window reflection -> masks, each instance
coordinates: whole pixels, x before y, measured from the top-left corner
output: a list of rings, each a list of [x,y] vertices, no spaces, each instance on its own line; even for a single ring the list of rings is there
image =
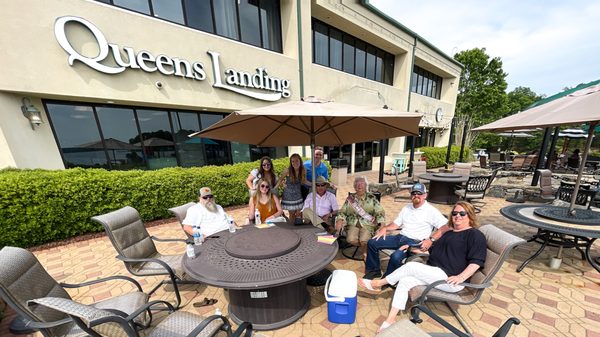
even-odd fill
[[[438,99],[440,99],[441,95],[442,77],[434,74],[424,69],[414,65],[412,83],[411,87],[411,91],[422,95]]]
[[[258,0],[239,0],[238,3],[239,8],[241,40],[244,42],[257,46],[261,46],[261,39],[259,19]]]
[[[206,142],[204,138],[189,138],[187,135],[200,131],[198,113],[175,112],[171,112],[171,118],[173,126],[175,140],[179,161],[181,166],[186,167],[203,166],[205,163],[205,157],[203,149],[203,144]]]
[[[152,7],[154,14],[154,16],[174,22],[182,24],[184,23],[182,6],[180,1],[164,0],[152,0]]]
[[[137,112],[142,138],[137,137],[134,144],[143,147],[147,160],[148,169],[156,169],[177,166],[177,160],[175,154],[175,144],[173,140],[169,119],[166,111],[154,110],[148,110],[138,109]]]
[[[214,12],[216,32],[219,35],[231,38],[232,39],[238,39],[237,10],[235,0],[222,0],[218,1],[213,1],[214,8]]]
[[[139,136],[134,116],[133,109],[127,108],[105,107],[97,107],[96,110],[104,139],[104,145],[106,147],[112,169],[126,170],[129,169],[145,169],[146,163],[140,144],[135,144]]]
[[[229,149],[228,142],[219,140],[205,139],[204,150],[205,148],[206,162],[207,165],[221,165],[231,163],[230,154]],[[211,114],[201,114],[201,126],[203,129],[208,127],[222,119],[225,116],[221,115]]]
[[[185,0],[186,17],[189,26],[210,33],[214,33],[212,10],[211,0]]]

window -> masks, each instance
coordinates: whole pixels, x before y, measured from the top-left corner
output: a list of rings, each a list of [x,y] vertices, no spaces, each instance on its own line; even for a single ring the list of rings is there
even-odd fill
[[[180,24],[209,33],[215,34],[277,52],[282,52],[281,21],[280,5],[278,0],[134,0],[97,0],[97,1],[110,4],[155,17]]]
[[[438,99],[440,99],[441,95],[442,77],[434,74],[424,69],[417,66],[414,66],[412,79],[411,84],[411,91],[422,95]]]
[[[395,57],[391,54],[315,19],[312,20],[313,41],[313,62],[322,65],[376,81],[391,85],[393,84],[393,78]]]
[[[192,167],[229,164],[242,161],[257,160],[263,152],[274,158],[287,157],[287,147],[270,148],[266,147],[257,148],[249,145],[203,138],[191,138],[187,136],[220,121],[225,115],[221,113],[215,113],[187,111],[172,111],[157,109],[61,102],[43,102],[66,168],[79,167],[97,167],[120,170],[139,169],[156,169],[175,166]]]

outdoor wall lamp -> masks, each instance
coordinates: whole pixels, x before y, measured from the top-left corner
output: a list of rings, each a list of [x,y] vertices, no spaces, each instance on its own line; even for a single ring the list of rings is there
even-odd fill
[[[23,114],[29,121],[33,130],[35,130],[35,126],[40,126],[43,122],[43,121],[41,117],[41,112],[32,104],[30,99],[26,97],[25,96],[22,100],[22,104],[21,109],[23,113]]]

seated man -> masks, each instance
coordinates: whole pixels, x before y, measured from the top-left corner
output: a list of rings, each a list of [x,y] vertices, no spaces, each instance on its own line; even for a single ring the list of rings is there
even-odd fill
[[[327,190],[330,184],[325,177],[319,176],[316,181],[316,208],[318,224],[322,225],[328,233],[333,234],[335,233],[335,228],[333,223],[333,219],[339,208],[335,195]],[[305,200],[302,211],[303,220],[304,219],[312,222],[314,214],[312,205],[313,201],[312,192],[310,192]]]
[[[205,238],[219,231],[228,230],[229,227],[227,219],[228,217],[221,206],[216,204],[216,202],[211,190],[209,187],[202,187],[199,191],[198,203],[188,209],[185,218],[182,222],[184,231],[190,235],[193,235],[193,226],[200,226],[202,235]]]
[[[372,236],[378,224],[385,222],[385,211],[377,199],[374,194],[367,192],[367,182],[365,177],[356,177],[354,181],[354,188],[357,193],[349,193],[349,194],[344,204],[338,213],[336,224],[336,230],[339,232],[344,225],[346,228],[346,241],[352,245],[360,247],[360,253],[365,257],[367,242]]]
[[[374,237],[368,241],[367,257],[366,262],[366,273],[364,278],[369,279],[384,277],[391,273],[402,265],[402,261],[407,257],[407,251],[397,250],[391,256],[385,274],[381,276],[379,256],[379,251],[383,249],[398,249],[404,245],[414,246],[422,251],[426,251],[430,248],[434,241],[440,237],[448,229],[447,225],[448,221],[442,214],[442,213],[426,201],[427,194],[426,187],[420,183],[416,183],[411,188],[411,203],[403,207],[398,216],[394,221],[386,226],[382,226]],[[401,228],[400,234],[394,235],[386,236],[387,231],[393,230]],[[432,235],[433,228],[440,229]]]

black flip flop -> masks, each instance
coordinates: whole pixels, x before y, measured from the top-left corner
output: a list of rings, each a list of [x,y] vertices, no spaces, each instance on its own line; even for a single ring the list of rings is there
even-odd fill
[[[203,300],[204,301],[194,303],[193,306],[196,307],[202,307],[212,305],[218,302],[218,300],[216,299],[209,299],[205,297]]]

